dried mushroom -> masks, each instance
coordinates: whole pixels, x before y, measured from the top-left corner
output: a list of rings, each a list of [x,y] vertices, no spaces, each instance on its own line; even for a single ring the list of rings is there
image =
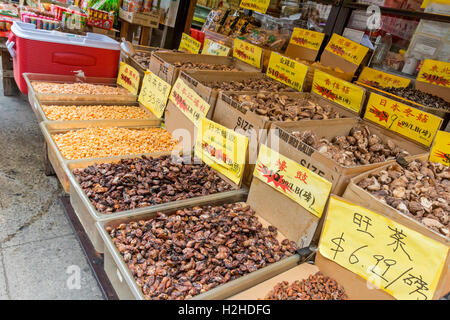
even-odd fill
[[[177,67],[185,69],[200,70],[207,70],[226,71],[239,71],[239,69],[223,64],[214,64],[202,63],[182,62],[176,62],[172,64],[176,67]]]
[[[215,89],[226,91],[268,91],[291,92],[296,92],[293,88],[265,76],[266,77],[255,79],[248,79],[229,81],[216,81],[205,84]]]

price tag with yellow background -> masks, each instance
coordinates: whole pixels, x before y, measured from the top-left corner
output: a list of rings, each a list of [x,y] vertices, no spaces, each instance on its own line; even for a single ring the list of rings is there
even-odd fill
[[[172,89],[170,96],[170,100],[182,111],[185,116],[193,122],[196,127],[198,127],[199,123],[207,114],[211,106],[205,101],[192,89],[180,78],[178,78],[175,83]]]
[[[275,52],[272,52],[270,58],[266,74],[268,76],[297,90],[301,92],[305,78],[309,68],[305,65],[283,56]]]
[[[140,77],[139,72],[134,68],[123,62],[120,62],[120,65],[117,80],[117,84],[121,85],[123,87],[133,94],[136,95],[139,89]]]
[[[198,54],[201,47],[201,42],[198,41],[185,33],[182,33],[182,38],[180,42],[179,49],[177,50],[194,54]]]
[[[319,245],[321,255],[360,276],[397,299],[431,300],[435,291],[447,256],[448,247],[438,242],[372,211],[333,196],[331,196]]]
[[[149,71],[145,71],[145,75],[143,81],[141,90],[138,99],[138,101],[152,112],[157,118],[162,118],[167,102],[170,93],[171,87],[170,85],[153,73]]]
[[[240,7],[242,8],[251,10],[259,12],[265,14],[269,6],[270,2],[270,0],[242,0],[240,3]]]
[[[368,52],[369,48],[361,45],[353,41],[334,33],[331,38],[325,49],[326,50],[356,65],[360,65],[360,64]]]
[[[450,167],[450,132],[438,131],[434,140],[433,146],[430,153],[430,161],[443,164]]]
[[[248,142],[248,138],[234,131],[216,123],[204,117],[200,123],[194,150],[195,156],[217,171],[221,173],[232,181],[237,185],[240,183],[246,162],[246,157]]]
[[[292,160],[282,155],[261,143],[256,166],[254,172],[254,176],[299,204],[311,213],[320,218],[322,214],[333,184]]]
[[[410,79],[405,78],[387,73],[367,67],[364,68],[359,77],[358,82],[371,86],[377,86],[385,88],[389,87],[402,88],[407,87],[410,83]]]
[[[359,114],[365,95],[365,90],[358,86],[333,76],[316,68],[313,80],[312,88],[312,92],[316,93],[321,96]]]
[[[294,28],[290,41],[291,44],[303,47],[309,49],[318,51],[320,48],[324,38],[325,34],[323,33],[313,31],[305,29],[299,28]]]
[[[219,43],[213,41],[209,39],[205,39],[204,46],[202,50],[202,54],[212,55],[221,56],[228,56],[229,52],[231,49],[230,48]]]
[[[262,49],[259,47],[237,38],[235,37],[233,47],[233,56],[242,61],[258,68],[261,68]]]
[[[430,146],[437,131],[441,125],[442,119],[436,116],[398,102],[375,93],[371,93],[366,108],[364,118],[374,122],[396,132],[425,145]]]
[[[450,88],[450,63],[446,62],[427,59],[425,59],[424,62],[416,79],[416,81],[424,82],[443,87]]]

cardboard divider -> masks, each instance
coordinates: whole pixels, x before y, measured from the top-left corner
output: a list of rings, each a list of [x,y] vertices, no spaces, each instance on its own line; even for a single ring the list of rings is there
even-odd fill
[[[450,103],[450,88],[432,84],[416,80],[415,83],[415,88],[418,90],[440,97],[446,101]]]
[[[296,45],[290,42],[289,43],[284,54],[289,57],[297,58],[308,61],[312,63],[316,60],[318,54],[318,50],[315,50],[308,48]]]

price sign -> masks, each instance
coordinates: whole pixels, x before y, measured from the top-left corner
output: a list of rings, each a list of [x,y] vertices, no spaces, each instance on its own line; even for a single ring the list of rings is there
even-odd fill
[[[292,160],[271,149],[263,144],[261,144],[254,172],[254,176],[278,191],[282,193],[299,204],[311,213],[320,218],[322,214],[333,184]]]
[[[270,3],[270,0],[242,0],[240,4],[241,9],[242,8],[251,10],[259,12],[264,14],[267,10]]]
[[[341,105],[346,108],[359,113],[363,102],[365,91],[360,87],[316,69],[313,80],[312,91],[325,98]]]
[[[248,143],[248,138],[210,120],[203,118],[200,123],[199,132],[197,136],[194,152],[196,157],[199,158],[208,165],[227,177],[236,184],[240,184],[246,162],[246,155]]]
[[[237,38],[235,38],[233,48],[233,56],[242,61],[258,68],[261,68],[262,49],[259,47]]]
[[[308,71],[308,67],[305,65],[283,56],[275,52],[272,52],[270,58],[266,75],[297,90],[301,91],[303,86],[304,80]]]
[[[385,291],[397,299],[415,299],[424,300],[432,298],[437,286],[448,252],[448,247],[438,242],[372,211],[333,196],[330,199],[319,245],[319,250],[322,255],[365,279],[377,287]]]
[[[170,96],[170,100],[182,111],[184,115],[192,121],[197,128],[200,120],[206,116],[211,106],[205,101],[192,89],[180,78],[178,78],[175,83],[172,89]]]
[[[201,43],[185,33],[182,33],[182,38],[179,47],[178,51],[183,51],[194,54],[198,54],[201,47]]]
[[[325,34],[323,33],[313,31],[305,29],[299,28],[294,28],[290,41],[291,44],[299,46],[317,51],[319,50],[323,41]]]
[[[156,75],[149,71],[145,71],[145,75],[143,81],[141,90],[138,99],[138,101],[152,112],[157,118],[162,118],[167,102],[170,92],[171,86]]]
[[[325,49],[326,50],[356,65],[360,65],[360,64],[368,52],[369,48],[361,45],[353,41],[341,36],[334,33],[331,38]]]
[[[441,125],[442,119],[434,115],[414,108],[396,101],[374,93],[371,93],[366,108],[364,117],[369,120],[421,143],[427,146],[430,146],[437,131]]]
[[[405,78],[387,73],[367,67],[364,68],[359,77],[358,82],[371,86],[376,86],[386,88],[388,87],[403,88],[407,87],[410,83],[410,79]]]
[[[221,56],[228,56],[229,52],[231,49],[230,48],[219,43],[213,41],[209,39],[205,39],[204,47],[202,51],[202,54],[212,55]]]
[[[450,63],[446,62],[428,59],[425,59],[424,62],[416,79],[416,81],[424,82],[439,86],[450,88]]]
[[[434,140],[434,143],[430,153],[430,161],[443,164],[450,167],[450,133],[443,131],[438,131]]]
[[[136,95],[139,89],[140,77],[139,72],[134,68],[123,62],[120,62],[120,65],[117,80],[117,84],[121,85],[123,87],[133,94]]]

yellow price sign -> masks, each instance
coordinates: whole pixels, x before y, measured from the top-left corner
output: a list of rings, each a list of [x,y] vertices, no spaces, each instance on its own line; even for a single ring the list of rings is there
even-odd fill
[[[364,89],[347,81],[340,79],[320,70],[316,69],[314,75],[312,87],[312,91],[323,97],[357,113],[359,113],[364,99],[365,91]]]
[[[178,49],[179,51],[183,51],[194,54],[198,54],[200,50],[201,46],[201,42],[198,41],[185,33],[182,33],[182,38]]]
[[[248,138],[243,135],[216,123],[204,117],[200,122],[199,133],[198,132],[194,150],[195,156],[214,169],[221,173],[232,181],[238,185],[242,178],[246,161],[246,157],[248,142]]]
[[[308,71],[308,67],[307,66],[296,61],[283,56],[275,52],[272,52],[270,58],[267,70],[266,75],[301,92],[305,78]]]
[[[424,82],[443,87],[450,88],[450,63],[446,62],[428,59],[425,59],[424,62],[416,79],[416,81]]]
[[[328,181],[292,160],[282,155],[263,144],[261,144],[254,172],[254,176],[299,204],[311,213],[320,218],[323,212],[331,190],[332,183]]]
[[[294,28],[290,41],[291,44],[295,45],[309,49],[318,51],[320,48],[324,38],[326,34],[310,30],[299,28]]]
[[[145,71],[144,77],[141,90],[138,99],[138,101],[152,112],[157,118],[162,118],[164,111],[166,107],[171,88],[170,84],[169,84],[150,71]]]
[[[206,117],[207,114],[211,106],[205,101],[192,89],[180,78],[178,78],[175,83],[173,87],[170,95],[170,99],[182,112],[185,116],[193,122],[196,127],[197,127],[202,118]]]
[[[237,38],[235,38],[233,48],[233,56],[242,61],[261,69],[262,48]]]
[[[205,41],[204,46],[202,50],[202,54],[212,55],[221,56],[228,56],[229,52],[232,49],[219,43],[213,41],[209,39],[205,39]]]
[[[450,166],[450,132],[438,131],[434,140],[433,146],[431,150],[429,160],[437,163],[441,163],[447,166]]]
[[[362,62],[368,51],[370,49],[351,40],[341,36],[334,33],[331,38],[325,49],[326,50],[358,66]]]
[[[133,94],[136,95],[139,89],[140,77],[139,72],[134,68],[123,62],[120,62],[119,72],[118,73],[117,80],[116,82],[123,87]]]
[[[410,83],[410,79],[405,78],[373,69],[365,66],[359,77],[358,82],[371,86],[381,87],[386,88],[388,87],[403,88],[407,87]]]
[[[240,3],[240,7],[242,8],[251,10],[259,12],[265,14],[269,6],[270,2],[270,0],[242,0]]]
[[[448,247],[417,232],[365,208],[335,197],[331,196],[328,207],[321,238],[319,244],[319,250],[322,255],[363,278],[398,299],[408,299],[421,300],[432,299],[437,286],[447,257]]]
[[[364,118],[383,126],[391,130],[421,143],[427,146],[430,146],[437,131],[441,125],[442,119],[434,115],[414,108],[410,106],[385,97],[375,93],[371,93],[366,108]]]

